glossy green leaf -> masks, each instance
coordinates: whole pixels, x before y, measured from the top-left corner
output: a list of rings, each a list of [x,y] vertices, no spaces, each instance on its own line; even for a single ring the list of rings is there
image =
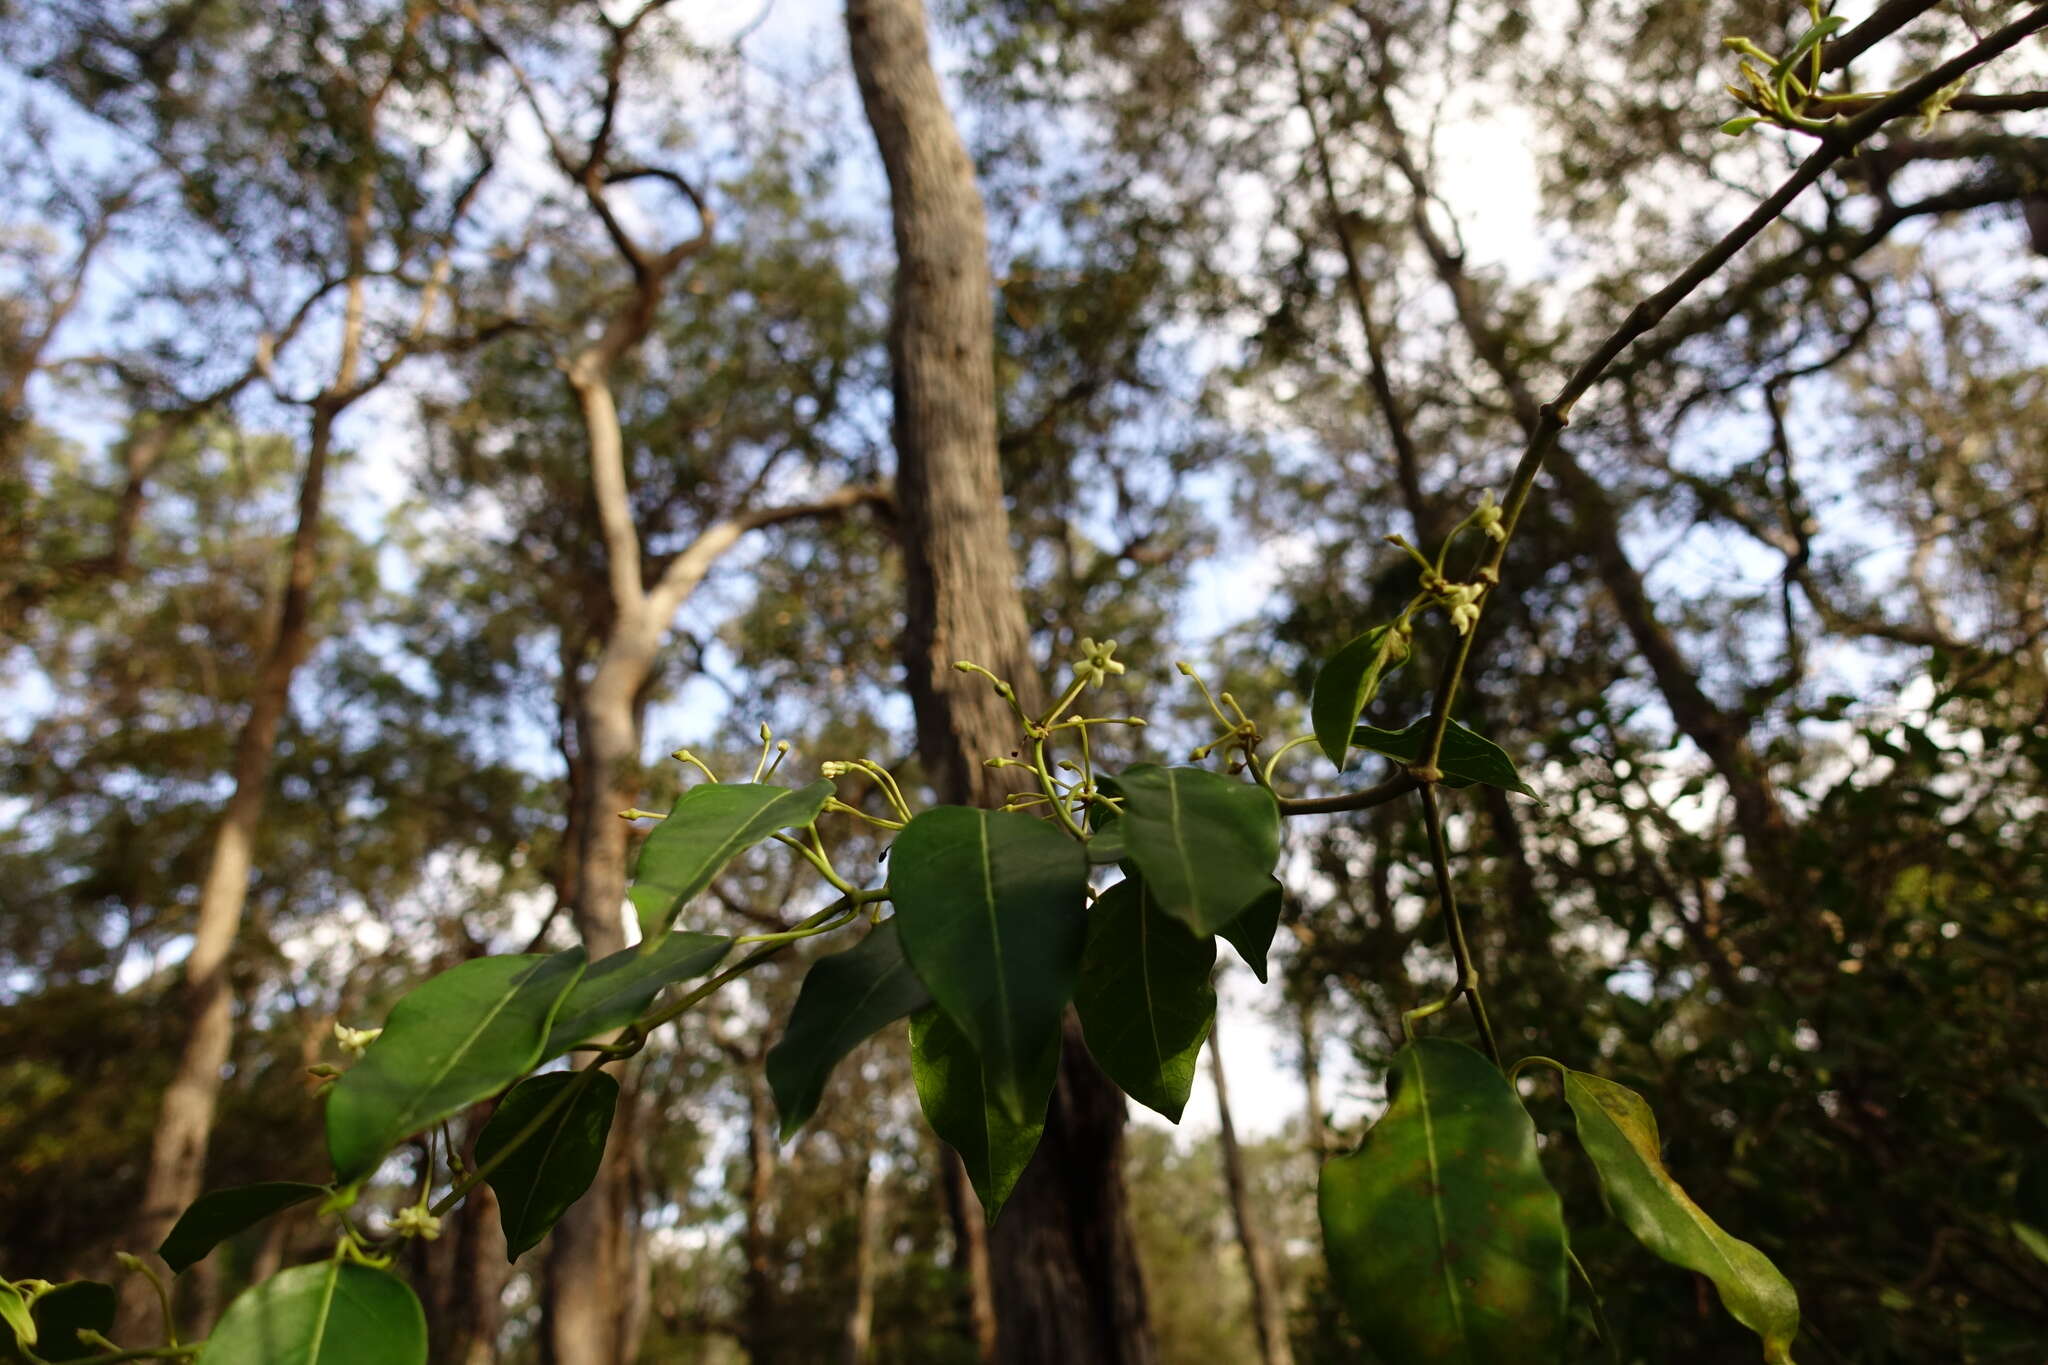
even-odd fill
[[[560,1217],[588,1189],[598,1172],[620,1094],[619,1082],[601,1070],[582,1079],[582,1089],[492,1171],[487,1180],[498,1200],[509,1260],[515,1260],[542,1239]],[[580,1072],[555,1072],[528,1078],[506,1094],[477,1138],[475,1157],[479,1166],[491,1160],[581,1076]]]
[[[728,861],[780,830],[812,823],[836,788],[832,781],[821,779],[799,789],[755,783],[704,783],[686,790],[648,837],[639,852],[629,896],[638,914],[643,940],[650,943],[664,935],[687,902],[704,890]]]
[[[1481,783],[1532,797],[1536,794],[1520,778],[1511,759],[1502,748],[1453,720],[1448,725],[1438,759],[1438,767],[1445,776],[1446,785],[1459,786]],[[1428,716],[1397,732],[1361,725],[1353,732],[1353,744],[1410,764],[1419,763],[1427,746],[1430,724]]]
[[[1705,1276],[1714,1283],[1726,1311],[1763,1339],[1764,1359],[1774,1365],[1791,1362],[1790,1347],[1799,1327],[1799,1306],[1793,1287],[1762,1252],[1726,1233],[1692,1201],[1664,1166],[1655,1118],[1645,1101],[1630,1089],[1594,1075],[1567,1070],[1564,1095],[1576,1118],[1581,1143],[1596,1169],[1609,1206],[1645,1248],[1666,1261]]]
[[[327,1194],[326,1187],[299,1182],[267,1182],[212,1191],[201,1196],[183,1212],[157,1252],[175,1273],[180,1273],[208,1255],[218,1244],[290,1207]]]
[[[1231,944],[1262,984],[1268,980],[1268,961],[1271,945],[1277,932],[1284,904],[1284,891],[1277,878],[1269,878],[1270,888],[1245,911],[1218,931],[1219,935]]]
[[[27,1298],[9,1283],[0,1280],[0,1320],[12,1333],[14,1345],[31,1348],[37,1344],[37,1330]]]
[[[1056,1034],[1020,1077],[1029,1117],[1019,1122],[990,1100],[984,1081],[981,1060],[964,1034],[942,1011],[934,1007],[910,1016],[912,1076],[922,1109],[934,1132],[959,1153],[988,1219],[993,1223],[1028,1163],[1042,1136],[1046,1109],[1057,1076],[1060,1045]]]
[[[1121,819],[1127,859],[1136,865],[1159,905],[1202,936],[1218,933],[1269,891],[1281,841],[1278,805],[1268,790],[1199,768],[1138,765],[1113,779],[1123,802]]]
[[[1341,771],[1346,767],[1352,733],[1362,713],[1376,695],[1384,674],[1401,665],[1393,653],[1404,645],[1388,625],[1371,629],[1342,646],[1321,667],[1314,682],[1311,700],[1311,727],[1322,750]]]
[[[1178,1123],[1192,1087],[1198,1055],[1213,1022],[1217,997],[1210,983],[1216,955],[1214,938],[1196,936],[1155,904],[1139,880],[1127,878],[1104,891],[1090,912],[1090,929],[1075,1003],[1089,1051],[1106,1074],[1133,1099]]]
[[[537,1064],[560,1003],[584,972],[585,958],[580,948],[557,954],[489,957],[463,963],[419,986],[394,1007],[382,1033],[359,1062],[342,1076],[328,1096],[326,1122],[329,1148],[339,1180],[345,1183],[369,1174],[397,1142],[514,1082]]]
[[[355,1264],[326,1261],[289,1269],[247,1290],[230,1305],[198,1358],[200,1365],[427,1365],[427,1340],[424,1313],[411,1289],[392,1275]]]
[[[932,1004],[932,997],[903,956],[896,919],[891,919],[874,928],[854,948],[818,958],[807,972],[781,1038],[765,1057],[765,1072],[780,1115],[780,1136],[785,1141],[796,1133],[815,1111],[832,1070],[850,1051],[881,1028]]]
[[[2048,1159],[2035,1159],[2026,1165],[2019,1174],[2015,1187],[2013,1204],[2015,1216],[2011,1221],[2011,1230],[2016,1238],[2031,1254],[2048,1264]]]
[[[891,850],[889,885],[903,953],[936,1002],[974,1046],[991,1096],[1018,1123],[1028,1118],[1027,1074],[1059,1036],[1061,1015],[1073,995],[1087,933],[1086,862],[1080,847],[1050,824],[1029,815],[940,806],[917,815],[898,836]]]
[[[617,1032],[638,1017],[666,986],[708,973],[726,957],[734,941],[729,937],[692,933],[670,933],[653,942],[637,945],[607,956],[591,966],[563,1000],[542,1051],[542,1060],[553,1058],[575,1046]]]
[[[79,1339],[79,1332],[88,1330],[103,1335],[112,1330],[116,1311],[116,1293],[110,1284],[80,1279],[56,1285],[37,1296],[30,1307],[38,1336],[32,1346],[36,1359],[49,1362],[69,1362],[101,1356],[104,1349]]]
[[[1318,1201],[1332,1282],[1354,1324],[1381,1360],[1389,1362],[1456,1362],[1460,1365],[1554,1365],[1561,1357],[1566,1316],[1566,1244],[1560,1202],[1538,1163],[1534,1127],[1509,1083],[1485,1057],[1462,1044],[1426,1037],[1397,1053],[1390,1072],[1390,1105],[1358,1150],[1324,1165]]]

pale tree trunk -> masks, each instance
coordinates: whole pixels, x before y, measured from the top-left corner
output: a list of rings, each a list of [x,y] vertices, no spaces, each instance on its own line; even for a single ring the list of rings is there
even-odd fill
[[[955,1240],[953,1267],[963,1278],[968,1323],[981,1365],[995,1365],[998,1359],[998,1327],[994,1297],[987,1225],[964,1162],[952,1148],[939,1144],[946,1200]]]
[[[1319,1047],[1316,1029],[1321,983],[1317,981],[1304,986],[1295,1011],[1298,1044],[1301,1050],[1301,1071],[1304,1090],[1304,1143],[1319,1164],[1328,1151],[1329,1142],[1321,1084]]]
[[[1268,1242],[1253,1215],[1241,1149],[1234,1128],[1219,1040],[1213,1026],[1207,1048],[1218,1107],[1220,1145],[1228,1193],[1251,1294],[1253,1317],[1264,1365],[1293,1365],[1285,1302],[1278,1287]]]
[[[1011,680],[1027,709],[1040,701],[997,460],[993,349],[993,297],[984,214],[973,170],[931,66],[922,0],[847,0],[846,17],[853,67],[890,184],[897,268],[890,334],[894,432],[907,587],[905,659],[926,773],[943,801],[993,804],[1012,788],[980,760],[1009,751],[1017,741],[1014,718],[985,682],[954,670],[953,662],[967,658]],[[989,1238],[1001,1360],[1008,1365],[1133,1365],[1155,1359],[1120,1170],[1124,1101],[1088,1057],[1069,1018],[1061,1071],[1041,1144]]]
[[[233,1001],[228,960],[243,919],[277,737],[289,704],[292,680],[312,646],[311,604],[319,571],[322,507],[334,423],[347,402],[345,387],[353,380],[362,326],[362,280],[351,283],[337,383],[315,402],[285,581],[266,655],[237,741],[233,766],[234,788],[215,833],[197,910],[193,944],[184,966],[185,1005],[189,1026],[174,1075],[161,1101],[138,1219],[131,1233],[134,1251],[154,1250],[186,1206],[200,1193],[211,1129],[233,1036]],[[133,1344],[152,1340],[156,1298],[143,1276],[123,1277],[116,1340]]]
[[[845,1324],[843,1365],[869,1365],[884,1201],[882,1182],[874,1169],[872,1153],[863,1157],[857,1211],[853,1289]]]
[[[605,545],[613,616],[593,673],[580,687],[570,682],[581,767],[580,800],[570,822],[577,836],[571,909],[579,937],[592,961],[622,949],[632,827],[618,815],[636,804],[641,778],[641,718],[663,644],[676,613],[714,565],[750,531],[804,518],[833,516],[885,497],[876,487],[850,486],[813,501],[746,511],[710,524],[666,566],[651,588],[644,584],[640,539],[632,517],[618,416],[607,376],[611,364],[644,336],[654,301],[632,304],[631,326],[609,330],[605,342],[581,354],[568,367],[569,381],[585,421],[592,483]],[[552,1234],[543,1293],[543,1353],[550,1365],[623,1365],[631,1360],[647,1316],[649,1296],[632,1141],[616,1132],[590,1190],[565,1213]],[[621,1115],[635,1104],[631,1077],[622,1075]]]

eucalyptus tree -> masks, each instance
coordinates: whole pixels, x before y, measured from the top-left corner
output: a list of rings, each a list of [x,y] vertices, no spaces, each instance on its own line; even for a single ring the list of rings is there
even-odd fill
[[[314,643],[312,608],[321,569],[325,492],[339,419],[423,347],[433,345],[454,237],[490,164],[487,145],[473,142],[465,169],[434,177],[419,127],[398,116],[447,116],[460,60],[422,4],[367,11],[297,6],[176,15],[164,21],[95,12],[80,14],[52,66],[102,118],[130,121],[130,134],[175,149],[185,195],[213,231],[240,250],[268,250],[277,273],[333,282],[342,298],[324,354],[303,358],[262,346],[258,366],[281,402],[304,408],[307,425],[295,530],[281,566],[283,580],[231,767],[233,789],[216,830],[184,969],[189,1033],[177,1073],[165,1092],[136,1231],[144,1245],[156,1244],[200,1188],[221,1073],[231,1043],[234,1003],[226,966],[245,907],[278,737],[298,671]],[[153,1306],[145,1291],[124,1301],[129,1324]]]

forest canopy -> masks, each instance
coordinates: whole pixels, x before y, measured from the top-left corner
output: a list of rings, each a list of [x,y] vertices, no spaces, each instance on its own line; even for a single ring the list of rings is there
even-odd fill
[[[2001,0],[1460,1],[784,0],[745,12],[664,0],[0,0],[0,1184],[0,1360],[1068,1365],[1568,1360],[2038,1363],[2048,1335],[2048,217],[2048,7]]]

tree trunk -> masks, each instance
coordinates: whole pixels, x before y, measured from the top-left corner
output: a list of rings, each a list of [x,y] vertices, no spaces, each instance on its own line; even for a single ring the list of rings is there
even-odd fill
[[[883,1207],[883,1189],[874,1169],[872,1155],[864,1155],[862,1162],[857,1218],[853,1290],[845,1324],[843,1365],[867,1365],[871,1342]]]
[[[973,169],[931,67],[922,0],[847,0],[846,17],[853,65],[890,185],[893,234],[898,260],[889,342],[907,593],[905,660],[926,774],[943,801],[992,803],[1009,790],[1002,779],[1016,770],[984,769],[980,761],[1016,746],[1015,720],[985,681],[955,671],[953,662],[967,658],[1012,681],[1027,709],[1040,700],[997,461],[993,350],[993,300],[984,215]],[[990,1238],[1000,1357],[1011,1365],[1120,1365],[1154,1359],[1120,1171],[1124,1100],[1087,1057],[1071,1024],[1042,1144]]]
[[[1243,1255],[1263,1365],[1293,1365],[1285,1304],[1278,1288],[1269,1247],[1253,1217],[1241,1150],[1236,1136],[1229,1103],[1224,1064],[1216,1031],[1213,1024],[1207,1049],[1217,1098],[1220,1146],[1233,1218]]]
[[[964,1163],[956,1151],[941,1144],[940,1150],[947,1205],[955,1236],[954,1269],[963,1276],[968,1319],[979,1360],[984,1365],[996,1365],[998,1358],[998,1328],[994,1297],[987,1225]]]
[[[214,836],[197,910],[193,945],[184,965],[184,994],[188,1031],[173,1078],[162,1098],[132,1245],[138,1252],[159,1245],[179,1215],[200,1194],[212,1124],[233,1039],[233,999],[227,961],[242,923],[278,733],[289,703],[292,680],[312,645],[311,600],[318,573],[325,474],[340,404],[322,400],[315,404],[285,582],[266,657],[236,744],[232,792]],[[123,1277],[115,1340],[132,1344],[155,1340],[153,1320],[158,1311],[155,1295],[141,1275]]]
[[[743,1250],[745,1254],[743,1332],[750,1365],[771,1365],[778,1357],[775,1345],[778,1338],[772,1220],[773,1185],[776,1168],[776,1143],[772,1102],[760,1060],[749,1056],[741,1064],[746,1068],[749,1106],[747,1185],[744,1207]]]
[[[1297,1037],[1301,1052],[1301,1071],[1304,1088],[1304,1143],[1319,1164],[1330,1149],[1320,1075],[1319,1041],[1316,1035],[1316,1019],[1322,983],[1318,980],[1304,985],[1296,1010]]]

